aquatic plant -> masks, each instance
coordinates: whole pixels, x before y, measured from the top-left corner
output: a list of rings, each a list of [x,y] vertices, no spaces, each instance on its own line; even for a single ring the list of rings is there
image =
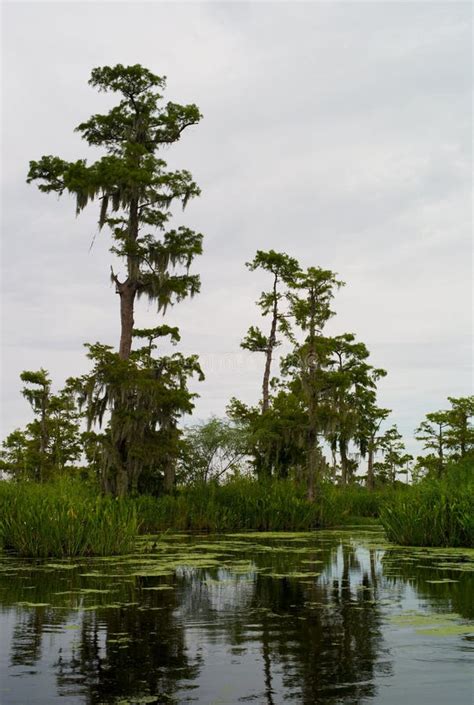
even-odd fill
[[[131,549],[139,528],[136,509],[133,503],[100,496],[95,493],[93,488],[72,480],[42,485],[31,483],[0,483],[0,539],[4,547],[24,556],[39,557],[63,557],[87,555],[109,555],[123,553]]]
[[[401,494],[395,494],[382,509],[380,518],[389,540],[402,545],[425,546],[474,546],[474,482],[472,478],[472,464],[463,468],[453,466],[451,475],[444,481],[426,480],[411,488],[409,492]]]
[[[137,509],[145,531],[159,531],[169,528],[196,531],[221,531],[250,529],[259,530],[311,529],[320,525],[320,510],[319,505],[306,501],[304,490],[287,481],[277,481],[261,482],[248,478],[239,478],[220,486],[214,483],[196,485],[180,489],[174,495],[157,498],[143,497],[137,498]]]
[[[324,488],[320,501],[321,505],[321,523],[326,526],[331,526],[351,522],[359,518],[368,519],[374,519],[378,517],[383,503],[396,493],[404,489],[396,490],[389,486],[383,489],[371,491],[364,487],[356,485],[338,486],[327,484]]]
[[[138,513],[144,532],[162,531],[168,528],[191,531],[217,531],[254,530],[262,531],[307,530],[315,528],[336,526],[362,518],[366,521],[377,517],[381,506],[392,492],[391,488],[375,493],[361,487],[334,487],[330,485],[323,486],[313,502],[308,501],[305,488],[289,480],[272,480],[264,481],[251,478],[236,478],[222,485],[216,483],[198,484],[178,489],[173,495],[159,497],[141,496],[136,500]]]

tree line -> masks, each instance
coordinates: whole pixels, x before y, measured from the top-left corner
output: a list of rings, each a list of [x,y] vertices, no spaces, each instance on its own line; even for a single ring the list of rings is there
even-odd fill
[[[118,297],[120,329],[118,350],[102,343],[86,344],[92,369],[85,375],[69,378],[63,390],[53,395],[51,378],[45,369],[22,372],[23,394],[31,406],[35,419],[22,430],[16,429],[3,442],[0,467],[10,477],[45,482],[62,473],[80,473],[98,478],[104,493],[120,496],[138,492],[169,493],[178,482],[207,481],[249,468],[261,481],[287,477],[304,484],[311,500],[325,480],[346,484],[357,480],[358,463],[353,451],[367,460],[366,484],[371,490],[380,482],[395,483],[400,472],[430,473],[442,477],[449,456],[463,457],[474,448],[474,397],[450,398],[450,410],[428,414],[415,433],[428,453],[414,464],[395,425],[385,428],[390,411],[377,403],[377,384],[387,372],[370,364],[368,348],[351,333],[330,336],[325,329],[333,315],[333,298],[343,283],[333,271],[314,266],[305,268],[287,253],[259,250],[247,268],[267,274],[269,284],[256,303],[267,328],[251,325],[240,346],[262,357],[261,400],[252,407],[235,398],[229,402],[227,419],[216,419],[183,429],[179,425],[183,417],[193,412],[195,395],[189,389],[190,378],[204,379],[197,355],[162,354],[162,341],[180,344],[179,328],[165,324],[145,329],[135,328],[136,305],[143,296],[153,303],[164,317],[172,306],[199,293],[201,280],[191,267],[202,251],[203,235],[183,226],[172,227],[172,209],[201,194],[189,171],[168,169],[162,152],[202,119],[198,106],[164,102],[165,80],[139,65],[94,68],[89,84],[101,92],[117,93],[119,102],[106,114],[96,114],[75,128],[90,147],[99,147],[103,155],[91,164],[84,158],[71,163],[50,154],[30,163],[27,181],[46,193],[73,194],[77,214],[92,202],[97,203],[99,228],[107,228],[111,239],[110,250],[124,271],[109,270]],[[284,343],[290,351],[281,358],[276,372],[276,350]]]

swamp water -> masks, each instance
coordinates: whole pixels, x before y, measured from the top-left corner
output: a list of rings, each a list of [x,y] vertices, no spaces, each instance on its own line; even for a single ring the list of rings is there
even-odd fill
[[[140,539],[134,555],[66,561],[31,561],[0,553],[0,705],[118,705],[171,704],[229,705],[238,703],[324,705],[370,703],[377,705],[470,705],[473,701],[474,601],[474,549],[410,549],[387,546],[380,531],[359,529],[305,533],[253,534],[189,537],[168,534]]]

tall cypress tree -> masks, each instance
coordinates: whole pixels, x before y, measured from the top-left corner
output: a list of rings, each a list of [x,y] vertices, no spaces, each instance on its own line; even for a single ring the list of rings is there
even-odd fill
[[[196,357],[171,356],[155,358],[151,355],[154,339],[169,335],[175,342],[180,338],[177,329],[167,326],[137,331],[134,326],[136,300],[145,295],[164,314],[169,306],[197,293],[200,287],[200,277],[189,272],[194,257],[202,253],[202,235],[186,227],[169,228],[168,224],[174,203],[186,207],[189,200],[201,193],[187,170],[170,171],[160,152],[179,140],[186,128],[198,123],[201,117],[198,106],[162,102],[166,81],[140,65],[93,68],[89,83],[100,91],[118,94],[120,101],[107,113],[94,115],[75,129],[91,147],[99,147],[105,154],[90,164],[85,159],[69,162],[52,155],[31,162],[27,182],[36,182],[42,192],[75,195],[77,214],[92,201],[99,200],[99,228],[108,226],[112,239],[111,252],[125,264],[125,274],[110,272],[120,300],[120,340],[118,354],[108,347],[97,344],[89,346],[89,356],[94,364],[91,374],[71,382],[85,406],[89,426],[107,424],[100,440],[102,448],[100,468],[103,489],[118,496],[137,489],[143,470],[164,475],[164,486],[172,488],[179,435],[176,424],[180,415],[191,412],[193,395],[187,389],[187,378],[196,373],[202,376]],[[132,351],[133,336],[148,338],[148,346]]]
[[[327,428],[328,409],[330,405],[329,395],[334,382],[327,379],[326,367],[331,350],[331,339],[323,336],[323,329],[334,313],[331,309],[331,303],[336,289],[343,285],[334,272],[317,267],[309,267],[306,271],[298,274],[289,294],[290,312],[296,325],[300,327],[305,335],[304,343],[296,346],[293,355],[289,356],[287,371],[293,366],[295,388],[300,387],[308,412],[306,473],[309,499],[313,499],[322,479],[323,458],[319,440]]]
[[[36,181],[41,191],[62,194],[67,191],[75,196],[77,214],[96,198],[100,201],[99,227],[108,226],[112,236],[111,251],[125,262],[126,275],[122,278],[112,270],[111,276],[120,299],[120,358],[127,359],[131,353],[136,299],[144,295],[164,312],[169,305],[199,292],[199,277],[188,273],[193,258],[202,252],[202,236],[186,227],[167,229],[172,204],[176,202],[185,207],[189,200],[200,193],[189,171],[168,171],[166,163],[158,153],[179,139],[186,128],[199,122],[201,115],[196,105],[163,104],[162,92],[167,82],[140,65],[124,66],[94,68],[89,83],[100,91],[118,93],[121,101],[107,113],[94,115],[75,129],[90,146],[105,149],[105,155],[89,165],[85,159],[69,162],[54,156],[44,156],[38,161],[31,161],[27,181]]]
[[[257,327],[251,325],[240,347],[253,352],[260,352],[265,354],[265,362],[262,386],[262,414],[269,410],[270,402],[270,383],[271,367],[274,350],[281,343],[278,339],[278,332],[288,335],[289,331],[287,319],[281,309],[281,302],[284,297],[281,287],[293,284],[300,269],[297,260],[284,253],[279,253],[272,250],[267,252],[258,250],[253,260],[245,265],[251,270],[262,269],[272,274],[272,285],[270,291],[262,293],[257,303],[261,310],[262,316],[270,316],[271,320],[268,337]]]

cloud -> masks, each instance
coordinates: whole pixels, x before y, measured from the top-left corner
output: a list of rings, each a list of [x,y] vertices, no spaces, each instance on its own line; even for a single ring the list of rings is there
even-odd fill
[[[257,248],[284,250],[309,264],[333,268],[348,284],[336,298],[337,317],[330,324],[335,333],[350,329],[368,344],[376,364],[390,370],[381,387],[381,404],[393,408],[393,418],[408,437],[425,412],[445,405],[447,395],[471,393],[471,170],[471,6],[459,3],[96,3],[37,3],[5,3],[3,10],[3,250],[2,254],[3,432],[26,422],[29,414],[19,392],[19,372],[26,368],[47,367],[59,385],[68,375],[86,370],[82,342],[98,340],[114,345],[118,336],[118,303],[109,279],[108,234],[97,232],[95,207],[75,219],[72,199],[44,195],[24,183],[29,160],[51,153],[75,160],[88,152],[72,128],[89,115],[104,110],[112,101],[86,85],[93,65],[139,62],[168,77],[168,98],[200,105],[205,120],[165,154],[171,166],[190,168],[204,194],[175,219],[205,233],[205,254],[195,266],[202,273],[202,295],[171,310],[169,320],[181,326],[185,351],[201,352],[207,362],[207,381],[199,386],[198,417],[222,413],[232,394],[254,402],[260,393],[260,370],[255,360],[240,358],[239,342],[248,326],[259,321],[254,301],[267,283],[264,276],[244,270]],[[154,309],[141,302],[136,321],[147,325],[157,318]]]

